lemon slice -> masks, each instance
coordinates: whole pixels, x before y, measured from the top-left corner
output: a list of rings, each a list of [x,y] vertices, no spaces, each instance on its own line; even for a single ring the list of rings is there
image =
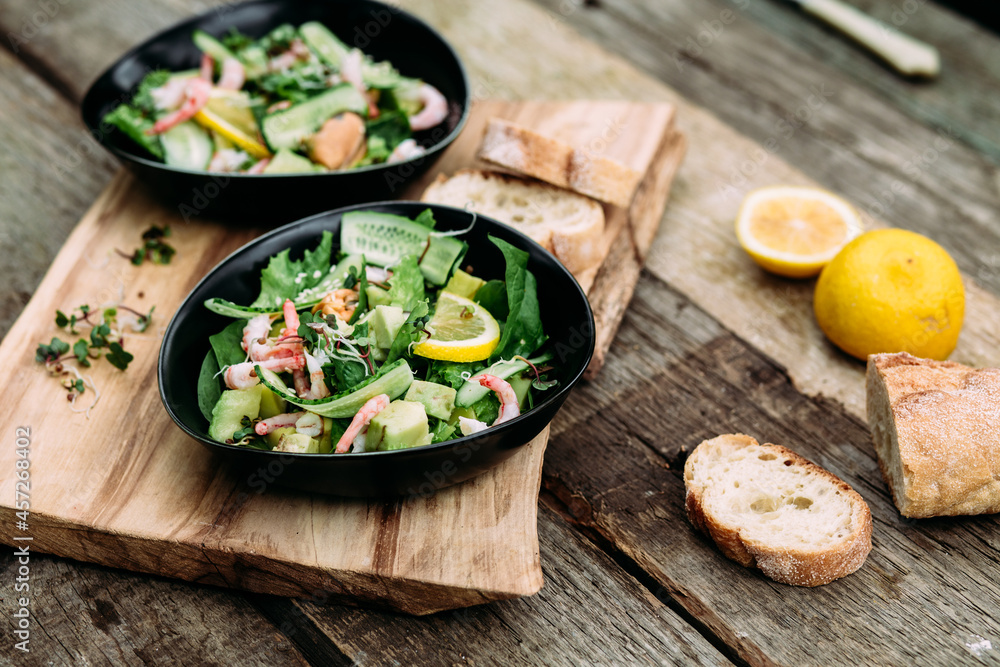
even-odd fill
[[[857,211],[846,201],[829,192],[817,188],[781,186],[757,189],[746,196],[736,221],[736,233],[740,245],[765,270],[783,276],[797,278],[811,277],[819,273],[847,243],[862,232],[862,224]]]
[[[262,159],[271,155],[270,151],[262,144],[253,137],[239,129],[223,118],[206,107],[199,111],[193,118],[197,122],[204,127],[213,131],[224,137],[256,159]]]
[[[414,354],[436,360],[463,362],[477,361],[487,359],[497,347],[500,337],[499,325],[486,309],[470,300],[447,292],[440,292],[436,310],[426,327],[431,336],[414,346]]]
[[[228,123],[248,136],[256,136],[258,129],[258,124],[252,109],[252,101],[249,95],[244,92],[214,87],[204,108]]]

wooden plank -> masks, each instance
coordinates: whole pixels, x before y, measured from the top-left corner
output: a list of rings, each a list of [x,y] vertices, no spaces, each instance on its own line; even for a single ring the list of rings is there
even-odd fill
[[[277,626],[261,616],[253,605],[228,592],[210,587],[199,587],[77,563],[33,553],[30,557],[31,634],[28,654],[13,649],[14,619],[7,612],[3,625],[10,641],[5,644],[2,663],[29,666],[103,664],[123,665],[234,664],[253,666],[286,666],[310,664]],[[17,558],[5,558],[0,570],[11,600],[18,567]]]
[[[729,664],[728,660],[693,629],[622,570],[612,560],[572,530],[552,511],[542,508],[539,518],[539,534],[546,585],[536,596],[416,618],[391,617],[377,612],[298,601],[275,602],[274,615],[294,619],[293,641],[311,641],[314,636],[326,636],[356,664],[475,664],[479,665],[680,664]]]
[[[642,280],[607,366],[632,375],[628,390],[614,396],[597,395],[596,385],[585,386],[574,406],[572,426],[557,431],[549,447],[544,470],[546,490],[565,501],[564,515],[601,535],[660,583],[658,594],[671,597],[749,664],[961,664],[971,662],[970,645],[1000,637],[1000,621],[989,611],[1000,604],[1000,586],[992,575],[1000,560],[1000,516],[912,521],[900,518],[883,483],[865,424],[831,400],[802,397],[781,368],[719,327],[709,315],[649,275]],[[722,557],[712,543],[695,532],[685,519],[682,467],[687,453],[703,439],[725,432],[743,432],[790,447],[837,474],[855,488],[870,505],[875,525],[872,554],[860,571],[825,587],[806,589],[777,584]],[[981,657],[995,665],[1000,655],[985,651]]]
[[[996,162],[978,153],[953,134],[961,121],[955,120],[938,129],[913,120],[887,99],[825,61],[787,42],[727,2],[690,3],[676,0],[654,3],[602,0],[599,7],[562,12],[559,0],[543,0],[556,22],[569,24],[631,60],[695,104],[703,105],[757,144],[727,145],[722,138],[698,132],[699,114],[679,103],[680,128],[692,143],[692,156],[714,150],[725,153],[725,160],[715,168],[709,192],[712,199],[735,210],[745,190],[786,177],[777,162],[795,165],[802,173],[854,201],[866,215],[934,237],[952,253],[961,269],[995,294],[1000,294],[1000,228],[995,213],[1000,206],[1000,193],[996,186]],[[993,83],[964,77],[961,67],[944,74],[960,80],[967,91],[989,90]],[[969,116],[979,113],[968,96],[945,96],[942,105],[967,105]],[[708,47],[691,47],[706,24],[722,27],[718,37],[701,37]]]
[[[18,270],[9,272],[0,291],[0,338],[5,333],[32,293],[70,230],[96,196],[113,170],[113,161],[84,130],[75,110],[44,82],[31,73],[6,50],[0,49],[0,119],[0,144],[5,148],[0,153],[0,221],[0,248],[8,258],[16,256]]]

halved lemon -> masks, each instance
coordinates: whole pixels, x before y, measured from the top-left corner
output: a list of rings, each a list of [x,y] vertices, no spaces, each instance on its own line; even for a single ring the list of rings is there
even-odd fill
[[[414,354],[430,359],[459,362],[481,361],[488,358],[496,348],[500,339],[499,325],[486,309],[470,300],[447,292],[440,292],[435,312],[426,327],[431,336],[414,346]]]
[[[199,111],[193,118],[197,122],[204,127],[213,131],[224,137],[256,159],[261,159],[271,156],[270,151],[255,138],[235,126],[206,107]]]
[[[849,203],[828,191],[809,187],[780,186],[759,189],[747,194],[736,220],[736,233],[740,245],[765,270],[786,277],[803,278],[817,275],[847,243],[862,232],[862,224],[858,213]]]

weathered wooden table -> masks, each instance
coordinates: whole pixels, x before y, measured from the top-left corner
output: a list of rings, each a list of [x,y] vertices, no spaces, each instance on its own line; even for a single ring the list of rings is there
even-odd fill
[[[1000,664],[1000,521],[995,517],[910,522],[898,516],[880,476],[863,417],[862,366],[831,351],[809,316],[812,285],[771,279],[754,268],[732,240],[731,223],[743,190],[772,183],[816,181],[852,199],[874,220],[926,233],[948,248],[969,280],[970,311],[979,324],[967,327],[954,358],[971,363],[1000,365],[996,325],[1000,317],[1000,98],[1000,39],[931,2],[878,3],[854,0],[854,4],[940,47],[945,68],[939,81],[920,83],[901,80],[851,44],[782,4],[753,1],[508,0],[502,3],[410,0],[402,4],[441,28],[468,63],[476,97],[529,98],[609,97],[674,101],[690,147],[644,275],[602,375],[576,392],[555,422],[545,462],[539,528],[545,587],[535,597],[417,618],[197,586],[33,554],[31,564],[33,631],[30,655],[14,651],[12,614],[5,610],[2,664],[659,664]],[[212,6],[199,0],[146,1],[2,0],[0,15],[0,227],[5,283],[0,293],[0,334],[7,331],[76,221],[119,168],[82,129],[76,107],[90,81],[125,49],[187,14]],[[776,584],[721,558],[684,520],[681,465],[687,452],[703,438],[738,430],[792,447],[843,477],[868,500],[875,520],[874,548],[862,571],[825,587],[805,590]],[[4,547],[2,606],[8,611],[18,564]]]

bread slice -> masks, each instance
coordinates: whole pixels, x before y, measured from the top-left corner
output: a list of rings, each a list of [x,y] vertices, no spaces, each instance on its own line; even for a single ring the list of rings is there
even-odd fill
[[[976,369],[952,362],[921,359],[906,353],[871,355],[868,360],[866,383],[868,420],[883,476],[902,515],[913,519],[949,515],[969,515],[1000,512],[1000,368]]]
[[[462,170],[449,178],[441,174],[422,194],[422,201],[461,207],[470,206],[472,210],[505,223],[527,235],[551,252],[576,276],[603,260],[604,211],[600,205],[582,196],[536,181],[494,172],[474,170]]]
[[[479,152],[480,158],[509,169],[617,206],[628,207],[642,177],[641,173],[609,158],[594,154],[585,148],[575,147],[516,125],[503,119],[493,118],[488,124]]]
[[[745,434],[730,434],[702,442],[687,459],[684,470],[687,513],[693,525],[714,540],[725,556],[747,567],[757,567],[768,577],[782,583],[810,587],[828,583],[859,570],[870,551],[872,527],[870,511],[862,497],[836,476],[787,449],[773,444],[761,444]]]

